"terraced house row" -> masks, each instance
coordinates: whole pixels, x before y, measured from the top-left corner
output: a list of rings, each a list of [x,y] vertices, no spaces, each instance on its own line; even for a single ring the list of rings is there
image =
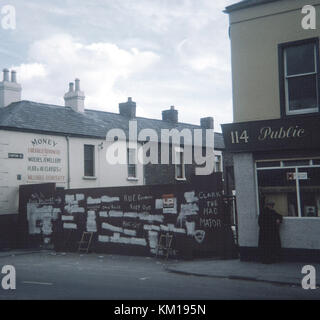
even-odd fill
[[[32,101],[21,100],[21,86],[17,81],[16,72],[3,69],[3,80],[0,84],[0,221],[1,228],[0,237],[6,238],[18,214],[19,196],[19,186],[25,184],[56,183],[56,187],[65,189],[84,188],[171,184],[190,182],[195,173],[196,166],[193,158],[190,164],[185,163],[184,142],[174,147],[170,146],[170,158],[179,159],[178,163],[173,163],[171,159],[169,164],[144,164],[138,161],[134,163],[137,156],[137,148],[131,148],[128,139],[129,125],[130,121],[135,121],[138,132],[144,129],[153,129],[159,136],[162,129],[181,131],[188,128],[192,133],[195,129],[207,129],[214,130],[213,117],[202,118],[199,126],[178,122],[178,111],[173,106],[166,110],[162,111],[162,120],[142,118],[136,116],[136,103],[129,97],[127,102],[119,103],[119,113],[103,112],[85,108],[85,94],[80,88],[80,82],[77,78],[74,83],[70,83],[68,92],[64,95],[65,105],[53,105],[40,103]],[[221,133],[215,132],[214,137],[214,145],[209,146],[214,156],[209,159],[214,163],[215,170],[225,172],[225,192],[230,193],[232,189],[232,159],[225,153],[224,141]],[[127,139],[118,142],[125,148],[127,154],[125,163],[112,165],[106,159],[106,150],[113,141],[106,141],[106,134],[113,129],[119,129],[126,134]],[[194,144],[190,147],[202,153],[203,148]],[[139,140],[137,145],[141,146],[148,141]],[[159,146],[159,158],[161,158],[161,147]]]

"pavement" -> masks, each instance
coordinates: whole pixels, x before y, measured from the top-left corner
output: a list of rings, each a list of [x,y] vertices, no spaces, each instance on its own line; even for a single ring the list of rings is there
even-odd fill
[[[229,273],[222,273],[222,277],[197,276],[170,272],[166,268],[185,265],[186,261],[161,259],[154,257],[144,257],[94,253],[88,254],[80,254],[76,252],[57,252],[45,250],[26,252],[28,251],[9,251],[7,256],[0,258],[0,269],[6,265],[13,265],[16,271],[15,289],[6,289],[1,286],[5,275],[0,275],[0,300],[84,300],[113,300],[119,305],[122,300],[227,300],[233,299],[258,300],[302,300],[320,300],[320,289],[314,290],[305,290],[299,285],[281,285],[258,281],[248,281],[241,279],[228,279]],[[199,269],[201,265],[227,262],[210,259],[193,261],[195,267]]]
[[[198,260],[168,264],[166,268],[167,271],[181,274],[206,277],[219,278],[224,278],[237,280],[256,281],[287,285],[301,286],[302,278],[306,275],[301,272],[303,267],[309,263],[292,263],[294,262],[286,263],[285,262],[270,264],[265,264],[253,262],[245,262],[237,259],[229,260],[209,259],[207,260]],[[320,271],[320,264],[310,264],[315,267],[316,270]],[[319,276],[316,280],[317,286],[320,285],[320,279]]]
[[[301,286],[301,281],[305,274],[302,274],[302,268],[309,263],[285,262],[270,264],[265,264],[254,262],[245,262],[237,259],[223,260],[215,258],[209,259],[199,259],[190,261],[170,260],[161,260],[163,267],[168,272],[203,277],[219,278],[239,280],[265,282],[269,283],[286,285]],[[28,255],[36,253],[50,253],[55,254],[53,250],[26,249],[20,250],[0,251],[0,258],[13,257],[23,255]],[[320,264],[314,263],[310,264],[315,267],[316,271],[320,271]],[[320,277],[316,277],[317,286],[320,286]]]
[[[22,255],[26,255],[35,253],[44,252],[43,250],[35,249],[21,249],[17,250],[12,250],[0,251],[0,258],[10,257],[15,256]]]

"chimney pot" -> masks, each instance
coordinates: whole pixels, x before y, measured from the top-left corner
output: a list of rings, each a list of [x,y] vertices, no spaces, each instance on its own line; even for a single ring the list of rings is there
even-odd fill
[[[9,70],[6,68],[4,68],[3,71],[3,81],[9,81]]]
[[[74,84],[75,83],[71,82],[69,84],[69,92],[73,92],[74,90]]]
[[[79,79],[75,79],[75,91],[80,91],[80,80]]]
[[[17,71],[13,70],[11,72],[11,82],[16,83],[17,82],[16,79],[17,81],[16,76],[16,72]]]

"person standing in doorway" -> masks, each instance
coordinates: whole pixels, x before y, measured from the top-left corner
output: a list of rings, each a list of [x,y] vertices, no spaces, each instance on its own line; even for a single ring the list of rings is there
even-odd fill
[[[279,229],[282,222],[282,216],[275,211],[274,208],[275,203],[272,201],[266,201],[265,207],[259,215],[258,222],[260,230],[259,235],[259,249],[262,263],[274,263],[279,259],[281,246],[281,242]]]

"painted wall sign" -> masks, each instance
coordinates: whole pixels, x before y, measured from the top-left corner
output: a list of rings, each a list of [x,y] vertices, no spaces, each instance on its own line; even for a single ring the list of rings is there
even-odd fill
[[[23,157],[24,157],[22,153],[8,153],[8,158],[11,159],[23,159]]]
[[[312,149],[320,147],[320,137],[318,133],[320,125],[320,115],[313,115],[315,116],[288,118],[289,119],[268,120],[247,122],[241,123],[223,124],[222,128],[225,144],[228,151],[235,152],[258,151],[288,149]]]
[[[61,183],[65,182],[66,178],[64,172],[64,168],[65,166],[63,158],[62,151],[59,147],[59,144],[54,139],[41,137],[43,138],[35,138],[31,140],[30,145],[27,150],[27,162],[28,160],[27,169],[27,176],[28,182],[34,183],[53,182]]]

